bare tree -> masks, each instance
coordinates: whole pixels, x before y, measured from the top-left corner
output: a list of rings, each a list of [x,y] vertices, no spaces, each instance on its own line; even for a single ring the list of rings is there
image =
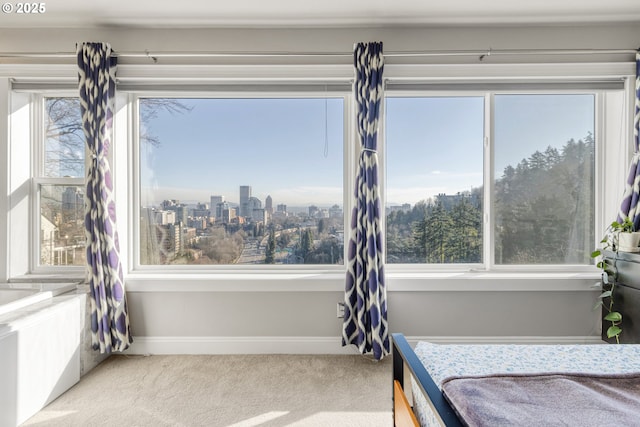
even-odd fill
[[[75,176],[80,177],[84,175],[84,154],[85,140],[82,122],[79,98],[73,97],[52,97],[45,100],[45,110],[45,172],[46,176]],[[140,102],[140,123],[144,123],[157,117],[160,112],[164,111],[173,114],[181,114],[191,111],[191,107],[177,99],[169,98],[142,98]],[[157,147],[161,145],[160,137],[149,132],[145,126],[141,126],[140,133],[140,142]]]
[[[143,124],[157,117],[160,111],[164,111],[173,114],[181,114],[191,111],[193,107],[187,105],[177,99],[169,98],[142,98],[139,103],[140,121],[140,141],[156,147],[162,145],[159,137],[148,132],[147,128]]]

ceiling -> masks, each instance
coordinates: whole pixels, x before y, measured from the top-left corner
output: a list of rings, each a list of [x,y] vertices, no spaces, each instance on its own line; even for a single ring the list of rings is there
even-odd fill
[[[3,11],[0,15],[0,28],[35,28],[58,27],[77,28],[118,26],[135,27],[314,27],[397,25],[524,24],[543,24],[640,22],[640,0],[315,0],[178,0],[170,1],[148,0],[112,0],[99,2],[83,0],[59,0],[44,2],[46,12],[38,14],[17,14],[17,0],[2,0]]]

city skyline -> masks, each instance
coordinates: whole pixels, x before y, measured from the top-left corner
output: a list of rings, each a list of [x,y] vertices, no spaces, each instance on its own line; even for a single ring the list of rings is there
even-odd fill
[[[148,120],[144,127],[162,141],[159,147],[141,146],[141,164],[143,196],[153,196],[147,203],[173,198],[188,200],[207,200],[210,195],[219,194],[237,203],[237,187],[252,181],[255,196],[263,200],[269,195],[280,203],[292,205],[343,203],[342,167],[343,163],[343,98],[304,98],[272,99],[260,98],[256,99],[179,99],[192,110],[178,115],[160,110],[156,117]]]
[[[251,181],[254,196],[264,201],[268,195],[275,201],[292,207],[344,205],[344,193],[351,194],[352,188],[343,189],[343,115],[341,98],[316,99],[181,99],[191,110],[180,115],[161,111],[146,123],[147,130],[161,139],[160,147],[143,146],[141,150],[142,205],[156,205],[166,199],[176,199],[190,203],[206,202],[213,194],[222,195],[231,203],[240,203],[237,187]],[[436,195],[463,192],[483,186],[484,96],[463,97],[386,98],[386,121],[381,144],[387,145],[382,152],[386,168],[384,172],[386,205],[412,204]],[[538,150],[543,151],[549,146],[560,148],[571,139],[581,139],[593,132],[594,102],[591,94],[570,95],[496,95],[494,169],[495,177],[499,178],[506,165],[514,166]]]

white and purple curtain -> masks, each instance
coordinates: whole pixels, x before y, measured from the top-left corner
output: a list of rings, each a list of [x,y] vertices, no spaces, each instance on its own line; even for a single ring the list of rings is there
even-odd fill
[[[387,318],[387,299],[384,275],[382,234],[380,225],[381,205],[378,182],[377,142],[381,104],[383,100],[383,71],[384,67],[383,46],[381,42],[358,43],[354,49],[355,82],[353,87],[357,111],[357,121],[359,140],[359,165],[357,171],[355,190],[355,206],[352,213],[345,292],[345,310],[343,326],[343,346],[355,344],[362,355],[371,352],[378,361],[390,352],[390,346]]]
[[[640,116],[640,51],[636,53],[636,75],[635,90],[636,94],[635,105],[634,128],[634,152],[630,168],[618,217],[619,223],[628,217],[633,221],[636,231],[640,231],[640,207],[639,203],[640,197],[640,140],[639,136]]]
[[[115,76],[117,59],[113,56],[109,44],[101,43],[85,43],[78,46],[77,53],[79,72],[79,92],[84,133],[90,158],[86,178],[85,207],[85,225],[87,241],[87,273],[90,290],[92,341],[93,348],[103,353],[126,350],[132,341],[130,331],[117,231],[112,177],[108,159],[108,153],[112,137],[112,127],[115,102]]]

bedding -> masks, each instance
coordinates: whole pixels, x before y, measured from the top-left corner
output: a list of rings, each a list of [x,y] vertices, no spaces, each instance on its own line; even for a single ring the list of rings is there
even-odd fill
[[[601,375],[583,374],[499,374],[477,377],[453,377],[444,381],[442,387],[444,395],[465,425],[472,427],[507,426],[570,426],[591,427],[614,426],[631,426],[640,424],[640,374]],[[568,396],[570,399],[561,399],[560,396]]]
[[[603,375],[640,374],[640,345],[609,345],[605,344],[575,345],[457,345],[420,342],[414,348],[418,359],[424,366],[436,385],[441,390],[445,381],[450,378],[491,376],[497,374],[521,375],[526,374],[580,374]],[[412,378],[412,392],[415,412],[421,426],[440,425],[429,403],[423,395],[414,378]]]

